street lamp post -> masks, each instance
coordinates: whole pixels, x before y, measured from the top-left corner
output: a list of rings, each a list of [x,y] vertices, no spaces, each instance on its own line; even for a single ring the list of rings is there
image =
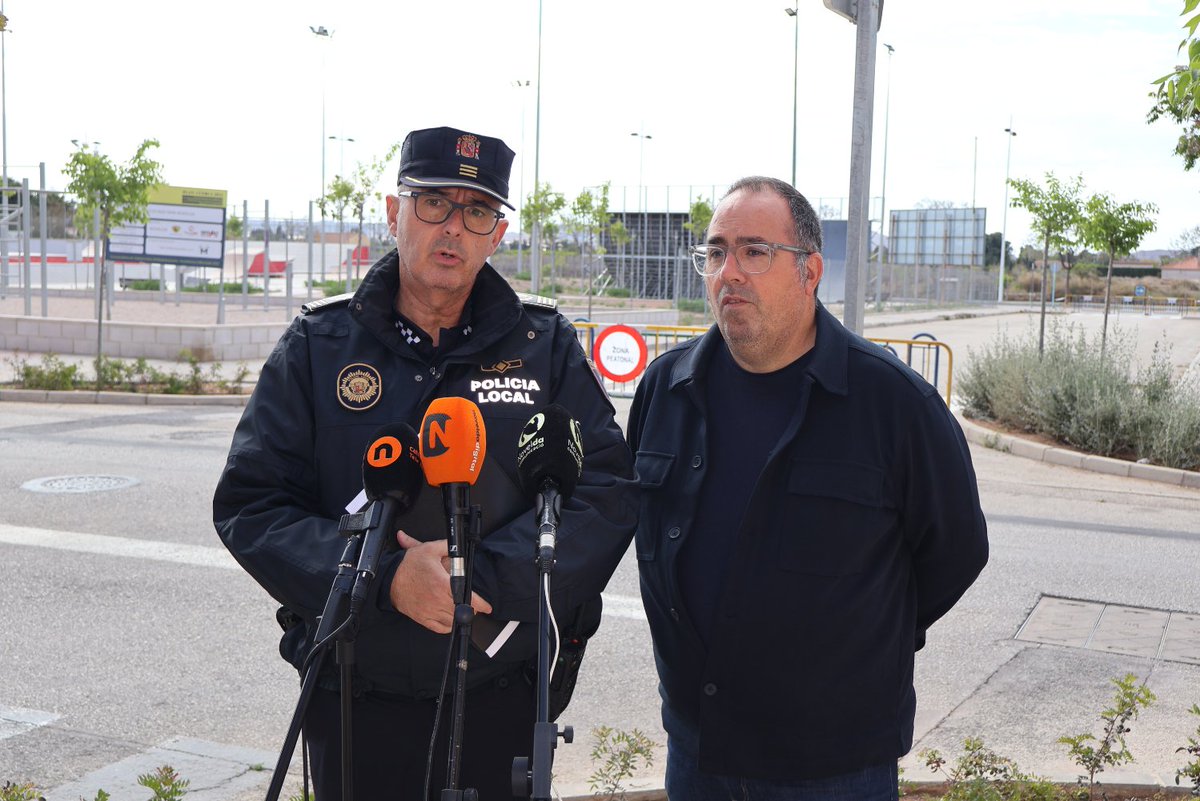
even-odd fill
[[[518,229],[517,248],[517,274],[522,273],[523,233],[523,210],[525,197],[523,180],[525,171],[524,165],[525,155],[525,123],[526,111],[524,99],[526,93],[522,92],[521,113],[521,168],[519,172],[518,181],[519,186],[518,191],[517,214]],[[515,89],[528,89],[531,85],[531,81],[518,79],[511,82]]]
[[[321,189],[318,197],[322,197],[325,193],[326,181],[326,103],[325,80],[325,48],[322,48],[321,71],[321,138],[322,144],[321,151]],[[320,203],[321,217],[321,281],[325,281],[326,275],[325,218],[326,220],[325,203]],[[327,29],[323,26],[309,26],[312,34],[328,43],[333,38],[333,31]]]
[[[542,0],[538,0],[538,32],[537,69],[535,89],[535,137],[534,160],[534,194],[536,198],[540,190],[540,129],[542,46]],[[541,277],[541,223],[540,219],[535,218],[532,233],[532,240],[531,291],[536,294],[540,291]]]
[[[1002,303],[1004,299],[1004,279],[1006,259],[1006,230],[1007,210],[1009,203],[1009,178],[1011,162],[1011,149],[1012,139],[1017,135],[1013,127],[1010,117],[1010,126],[1004,129],[1005,133],[1009,135],[1008,139],[1005,181],[1004,207],[1002,215],[1002,235],[1000,243],[1001,254],[998,284],[998,295],[997,302]]]
[[[353,143],[356,141],[353,137],[347,137],[335,135],[329,135],[327,140],[335,140],[339,141],[339,176],[345,179],[344,166],[344,146],[346,142]]]
[[[797,149],[798,127],[798,1],[796,6],[784,9],[787,14],[794,19],[794,64],[793,87],[793,119],[792,164],[792,185],[796,188],[797,178]]]
[[[881,189],[881,207],[880,238],[878,248],[878,269],[876,279],[876,311],[880,311],[882,307],[882,283],[884,240],[884,234],[886,223],[886,185],[888,150],[888,136],[890,117],[890,95],[891,59],[895,48],[889,44],[883,43],[889,54],[888,63],[888,75],[885,104],[885,128],[883,148],[882,178]]]
[[[643,258],[642,263],[643,286],[648,266],[648,202],[643,205],[644,186],[643,182],[644,168],[644,145],[646,140],[654,138],[653,136],[636,130],[629,135],[639,138],[639,213],[642,219],[641,234],[640,239]]]

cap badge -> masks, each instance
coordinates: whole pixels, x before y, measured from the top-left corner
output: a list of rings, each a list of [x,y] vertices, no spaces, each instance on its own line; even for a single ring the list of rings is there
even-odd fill
[[[338,377],[337,386],[338,400],[344,407],[353,411],[367,410],[377,403],[381,395],[382,383],[379,371],[370,365],[359,363],[353,363],[343,368]]]
[[[463,158],[479,159],[480,141],[477,136],[470,134],[465,134],[458,137],[456,148],[456,155]]]

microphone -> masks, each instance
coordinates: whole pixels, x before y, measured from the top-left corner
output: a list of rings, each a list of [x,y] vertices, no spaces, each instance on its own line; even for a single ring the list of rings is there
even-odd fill
[[[463,397],[436,398],[428,408],[422,422],[420,441],[421,465],[426,479],[431,486],[441,486],[447,523],[451,579],[456,602],[466,603],[469,599],[459,597],[465,591],[465,556],[464,549],[472,515],[469,499],[469,488],[479,477],[486,454],[486,432],[481,412],[475,403]]]
[[[558,527],[561,517],[561,506],[574,492],[582,471],[583,451],[580,425],[565,408],[558,404],[551,404],[532,417],[525,426],[518,439],[517,469],[519,481],[523,494],[535,497],[539,528],[538,560],[542,569],[548,571],[553,562]]]
[[[369,508],[358,515],[349,516],[353,522],[347,524],[351,530],[364,531],[364,539],[356,570],[356,578],[351,594],[351,614],[357,613],[376,574],[379,558],[385,546],[394,542],[395,518],[410,509],[416,501],[423,484],[417,433],[406,423],[393,423],[379,428],[365,452],[362,468],[363,484],[367,498],[372,502]]]

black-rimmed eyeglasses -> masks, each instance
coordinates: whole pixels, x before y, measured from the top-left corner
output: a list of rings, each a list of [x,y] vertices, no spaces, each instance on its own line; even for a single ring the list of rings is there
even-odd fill
[[[806,257],[813,252],[793,246],[777,243],[755,242],[741,245],[734,249],[734,257],[741,270],[748,274],[761,274],[769,271],[776,250],[781,250]],[[698,273],[707,277],[715,275],[725,267],[727,262],[727,248],[715,245],[701,245],[692,249],[692,258],[694,266]]]
[[[438,193],[415,191],[399,191],[397,195],[412,198],[416,217],[423,222],[431,224],[442,224],[457,210],[461,210],[464,225],[468,231],[478,235],[489,235],[495,230],[500,220],[504,218],[504,214],[482,203],[472,203],[466,204],[458,203]]]

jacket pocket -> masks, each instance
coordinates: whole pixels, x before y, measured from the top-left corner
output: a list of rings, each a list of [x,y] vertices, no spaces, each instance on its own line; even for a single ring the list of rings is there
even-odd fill
[[[635,537],[636,554],[639,561],[651,561],[655,559],[665,511],[663,507],[664,499],[662,489],[666,483],[676,456],[672,454],[640,451],[635,454],[635,466],[640,493],[640,512]]]
[[[818,576],[840,577],[862,572],[883,556],[880,548],[887,549],[885,540],[897,527],[897,513],[887,499],[885,470],[879,466],[839,461],[798,459],[791,462],[787,482],[785,525],[778,525],[780,568],[786,571]]]

